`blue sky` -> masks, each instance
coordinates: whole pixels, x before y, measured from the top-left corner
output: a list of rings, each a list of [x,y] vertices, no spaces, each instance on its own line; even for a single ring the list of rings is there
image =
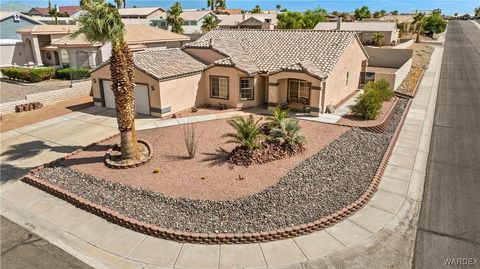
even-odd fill
[[[287,9],[300,11],[320,6],[330,11],[336,10],[341,11],[352,11],[356,8],[365,5],[369,6],[372,11],[383,9],[389,11],[397,9],[401,12],[408,12],[416,10],[430,10],[436,8],[442,9],[445,14],[464,13],[473,13],[473,8],[480,5],[480,0],[381,0],[326,0],[320,1],[302,0],[227,0],[227,7],[234,8],[250,9],[258,4],[264,9],[272,9],[278,4]],[[175,0],[127,0],[127,6],[156,6],[169,7]],[[36,6],[46,6],[49,0],[0,0],[0,4],[4,4],[14,2],[31,7]],[[207,0],[179,0],[185,8],[201,8],[206,7]],[[78,4],[78,0],[51,0],[53,4],[64,5],[73,5]]]

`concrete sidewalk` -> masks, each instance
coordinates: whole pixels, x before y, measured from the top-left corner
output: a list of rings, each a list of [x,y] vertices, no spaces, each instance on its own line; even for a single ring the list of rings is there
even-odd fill
[[[14,179],[2,185],[1,200],[2,215],[29,229],[88,264],[96,268],[297,268],[343,268],[355,265],[364,268],[411,268],[419,208],[422,197],[426,163],[428,154],[440,65],[443,47],[437,46],[416,97],[413,102],[377,193],[367,205],[352,216],[332,227],[303,236],[291,239],[264,243],[241,245],[201,245],[177,243],[140,234],[113,224],[77,208],[59,199]],[[87,117],[86,121],[92,121],[100,126],[97,132],[84,134],[82,129],[78,136],[66,136],[61,129],[57,137],[49,138],[48,152],[22,157],[22,162],[42,163],[68,152],[65,147],[79,146],[91,143],[81,139],[115,133],[111,121]],[[179,124],[191,119],[184,118],[158,122],[154,119],[139,120],[140,128],[155,128],[160,125]],[[21,143],[25,136],[41,138],[45,131],[41,128],[31,130],[27,129],[16,132],[22,135],[9,144]],[[51,122],[46,126],[49,130],[63,121],[56,118],[57,123]],[[69,117],[84,117],[78,113]],[[56,146],[63,150],[55,151]]]

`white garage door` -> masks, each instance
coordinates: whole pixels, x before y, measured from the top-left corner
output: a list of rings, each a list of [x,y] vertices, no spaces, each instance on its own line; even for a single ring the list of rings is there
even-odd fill
[[[135,100],[136,112],[140,114],[145,114],[150,115],[150,111],[148,91],[148,85],[137,84],[134,89],[135,93]],[[102,80],[105,102],[106,108],[115,108],[114,96],[111,88],[112,82],[109,80]]]

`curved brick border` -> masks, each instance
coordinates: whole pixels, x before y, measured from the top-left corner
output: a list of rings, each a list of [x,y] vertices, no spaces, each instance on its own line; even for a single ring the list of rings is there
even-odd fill
[[[111,154],[113,150],[116,150],[120,148],[120,144],[118,144],[111,148],[106,151],[104,163],[108,167],[114,169],[122,169],[133,168],[138,167],[146,163],[150,160],[151,160],[154,154],[154,150],[152,146],[149,142],[142,139],[137,139],[137,142],[145,145],[149,151],[148,156],[141,160],[139,160],[133,163],[117,163],[111,159]]]
[[[386,150],[376,173],[364,194],[354,202],[340,210],[316,221],[291,227],[284,228],[266,232],[256,233],[193,233],[163,228],[136,220],[123,215],[117,212],[87,200],[30,174],[24,177],[23,181],[39,188],[71,203],[78,207],[88,211],[114,223],[145,234],[170,240],[181,242],[205,244],[235,244],[264,242],[289,238],[307,234],[325,228],[342,220],[354,213],[366,204],[378,189],[379,184],[400,132],[411,104],[411,100],[409,100],[399,123]],[[31,171],[37,171],[44,168],[42,166]]]

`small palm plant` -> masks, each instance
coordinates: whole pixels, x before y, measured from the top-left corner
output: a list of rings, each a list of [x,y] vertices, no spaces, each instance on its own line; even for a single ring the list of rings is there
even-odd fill
[[[226,143],[232,143],[237,144],[241,147],[245,148],[250,150],[262,147],[262,142],[265,138],[265,136],[261,131],[261,125],[258,123],[263,119],[261,118],[256,121],[251,113],[247,118],[240,117],[228,121],[228,124],[234,128],[235,132],[231,133],[228,133],[222,136],[229,139]]]
[[[285,144],[292,147],[301,144],[305,141],[305,137],[300,132],[301,128],[297,119],[285,119],[280,121],[278,126],[273,128],[271,132],[273,138],[277,143],[281,144]]]
[[[376,46],[380,46],[381,44],[382,39],[383,41],[384,35],[382,33],[378,32],[377,32],[373,34],[373,39],[375,42]]]
[[[273,112],[272,115],[273,116],[269,118],[270,122],[269,123],[270,128],[278,127],[282,121],[290,117],[289,116],[288,114],[289,110],[287,109],[283,109],[279,106],[277,106]]]
[[[202,25],[201,28],[204,33],[206,33],[218,27],[218,23],[217,19],[213,16],[206,16]]]

